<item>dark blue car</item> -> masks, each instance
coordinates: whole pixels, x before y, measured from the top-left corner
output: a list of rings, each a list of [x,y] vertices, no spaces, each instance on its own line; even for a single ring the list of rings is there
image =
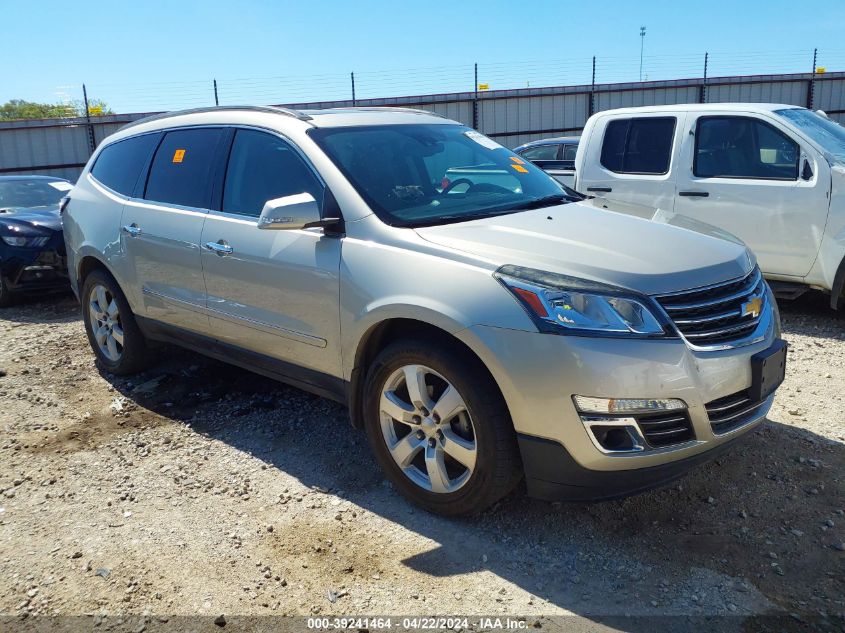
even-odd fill
[[[0,176],[0,307],[10,306],[21,294],[38,294],[69,288],[66,257],[59,206],[60,201],[74,185],[66,180],[44,176]]]

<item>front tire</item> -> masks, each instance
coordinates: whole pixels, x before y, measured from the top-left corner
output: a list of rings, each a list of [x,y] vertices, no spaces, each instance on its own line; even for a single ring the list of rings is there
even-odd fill
[[[479,360],[464,350],[409,340],[393,343],[380,353],[369,369],[364,389],[365,426],[372,449],[383,471],[402,494],[416,504],[432,512],[448,516],[470,515],[479,513],[509,493],[520,480],[522,472],[513,425],[503,398],[492,378]]]
[[[109,372],[118,375],[125,375],[139,372],[147,368],[152,362],[152,357],[146,340],[136,322],[132,311],[123,293],[114,279],[103,270],[95,270],[85,277],[81,294],[82,310],[85,327],[89,342],[101,366]]]
[[[8,284],[4,276],[0,275],[0,308],[4,308],[9,307],[15,304],[17,298],[9,289]]]

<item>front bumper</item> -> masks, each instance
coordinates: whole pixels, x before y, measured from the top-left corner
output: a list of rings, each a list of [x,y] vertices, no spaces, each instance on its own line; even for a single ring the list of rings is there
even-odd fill
[[[69,287],[68,270],[63,241],[60,236],[51,240],[46,246],[40,249],[18,248],[5,247],[0,255],[0,273],[4,278],[10,291],[17,293],[33,293],[65,289]]]
[[[751,356],[772,346],[779,334],[776,313],[763,341],[729,350],[699,351],[691,349],[682,339],[652,340],[593,338],[544,334],[475,325],[459,334],[482,358],[502,390],[518,435],[529,493],[544,498],[598,499],[630,494],[669,481],[700,462],[706,461],[763,421],[772,403],[774,395],[759,403],[728,427],[713,428],[705,405],[750,389],[752,381]],[[685,401],[693,437],[671,446],[648,446],[640,452],[602,452],[572,402],[573,395],[607,398],[679,399]]]

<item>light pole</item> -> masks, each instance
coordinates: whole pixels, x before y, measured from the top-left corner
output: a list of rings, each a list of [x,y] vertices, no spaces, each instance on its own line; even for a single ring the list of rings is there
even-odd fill
[[[641,26],[640,28],[641,46],[640,61],[639,76],[639,80],[642,81],[643,79],[643,60],[644,40],[646,33],[646,26]]]

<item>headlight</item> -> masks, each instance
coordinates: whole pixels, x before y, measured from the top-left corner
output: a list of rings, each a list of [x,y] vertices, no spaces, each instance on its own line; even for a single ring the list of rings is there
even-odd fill
[[[18,247],[40,247],[45,245],[48,241],[50,237],[30,237],[8,236],[4,235],[0,237],[7,245]]]
[[[650,309],[646,298],[634,296],[630,291],[602,284],[533,269],[508,265],[500,268],[495,274],[496,278],[513,293],[543,331],[558,333],[588,333],[615,336],[666,336],[667,330]]]

